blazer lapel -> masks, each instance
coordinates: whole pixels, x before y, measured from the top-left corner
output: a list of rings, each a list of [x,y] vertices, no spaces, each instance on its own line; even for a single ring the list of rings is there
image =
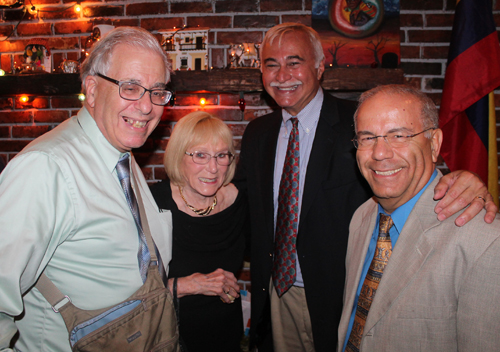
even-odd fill
[[[343,310],[338,330],[339,338],[338,350],[341,351],[345,341],[348,327],[353,309],[356,309],[354,303],[366,255],[371,239],[371,235],[375,226],[378,214],[378,204],[374,199],[370,199],[358,209],[352,220],[351,225],[348,248],[346,259],[346,282],[344,290]],[[361,224],[356,228],[351,228],[357,223]]]
[[[338,131],[334,127],[338,120],[338,114],[336,101],[326,92],[324,92],[324,99],[318,123],[307,169],[306,180],[304,187],[300,219],[305,219],[309,209],[312,204],[329,168],[331,164],[331,160],[335,151],[335,142],[337,138]]]
[[[267,156],[262,161],[263,165],[262,182],[264,194],[263,193],[265,210],[262,214],[266,214],[265,222],[271,236],[272,241],[274,241],[274,174],[277,143],[282,122],[282,115],[281,110],[279,110],[269,117],[269,127],[267,135],[267,138],[264,138],[261,146],[262,150],[261,152],[257,152],[256,155],[263,155]]]
[[[378,203],[371,199],[361,207],[367,206],[367,210],[361,214],[356,214],[352,222],[360,220],[360,226],[350,234],[349,243],[349,248],[347,254],[346,261],[347,265],[346,270],[346,285],[345,292],[349,294],[344,297],[344,303],[345,307],[353,307],[354,302],[364,263],[366,254],[369,246],[378,215]],[[351,309],[343,310],[347,313],[347,317],[350,318],[352,310]]]
[[[364,331],[364,335],[376,324],[391,307],[415,276],[423,265],[428,257],[432,254],[433,248],[432,244],[425,235],[426,231],[440,224],[433,210],[435,203],[432,198],[435,186],[441,177],[438,175],[432,183],[430,184],[414,207],[402,230],[393,253],[385,270],[379,287],[376,294],[368,316]]]

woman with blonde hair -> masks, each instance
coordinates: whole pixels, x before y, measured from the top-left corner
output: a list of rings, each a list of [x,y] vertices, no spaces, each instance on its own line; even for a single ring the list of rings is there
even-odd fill
[[[243,332],[243,326],[239,288],[235,275],[242,265],[245,246],[245,235],[248,231],[247,214],[247,202],[242,193],[230,182],[235,172],[235,151],[231,132],[225,123],[216,117],[205,112],[198,111],[186,115],[176,124],[165,151],[164,164],[168,179],[152,186],[151,190],[160,209],[167,209],[172,212],[173,222],[173,252],[168,275],[168,286],[178,299],[178,314],[180,335],[185,349],[190,352],[201,351],[240,351],[240,342]]]

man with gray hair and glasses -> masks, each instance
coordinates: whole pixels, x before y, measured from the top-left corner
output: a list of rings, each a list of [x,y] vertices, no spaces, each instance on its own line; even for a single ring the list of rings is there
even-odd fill
[[[375,195],[358,208],[351,221],[346,260],[346,280],[343,311],[339,329],[339,341],[338,352],[444,351],[496,351],[500,343],[499,325],[500,307],[497,303],[500,298],[500,224],[497,220],[488,226],[479,215],[460,228],[455,225],[456,215],[440,222],[433,211],[437,203],[434,197],[434,188],[442,174],[435,168],[444,134],[439,130],[437,109],[431,99],[412,87],[401,85],[379,86],[361,95],[359,107],[354,115],[356,134],[354,141],[358,166]]]
[[[67,329],[61,315],[57,313],[34,285],[43,272],[79,309],[92,310],[113,306],[129,297],[142,286],[150,264],[155,262],[144,243],[144,228],[148,225],[158,254],[162,262],[160,269],[167,270],[171,255],[171,212],[159,212],[142,173],[131,153],[131,149],[141,147],[157,125],[172,94],[165,88],[170,78],[170,65],[156,38],[141,28],[122,27],[114,30],[98,42],[82,67],[82,84],[86,99],[82,108],[77,114],[29,144],[10,162],[0,176],[0,350],[71,352]],[[140,216],[134,206],[143,202],[145,216]]]

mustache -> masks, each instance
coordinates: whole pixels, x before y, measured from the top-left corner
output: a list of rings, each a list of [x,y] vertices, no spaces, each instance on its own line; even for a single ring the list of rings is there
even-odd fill
[[[284,88],[288,88],[294,86],[300,85],[304,84],[300,81],[297,80],[295,81],[283,83],[276,82],[274,81],[270,83],[270,86],[273,87]]]

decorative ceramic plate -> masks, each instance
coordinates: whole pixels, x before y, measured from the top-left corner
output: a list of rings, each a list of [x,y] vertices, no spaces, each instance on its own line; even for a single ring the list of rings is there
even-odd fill
[[[362,38],[373,34],[380,26],[383,20],[384,14],[384,9],[383,0],[331,0],[329,7],[329,19],[332,26],[336,31],[348,37],[355,38]]]

